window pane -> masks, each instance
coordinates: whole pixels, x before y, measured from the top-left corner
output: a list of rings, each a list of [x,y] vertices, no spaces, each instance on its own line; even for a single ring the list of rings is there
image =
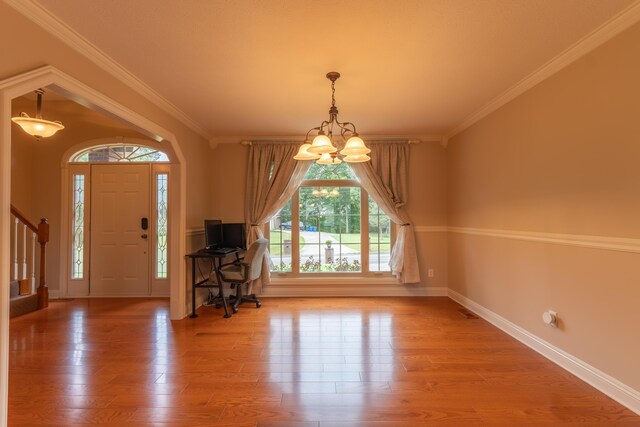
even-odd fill
[[[349,180],[356,179],[355,175],[347,163],[343,163],[334,166],[320,165],[314,162],[307,172],[304,178],[306,180],[318,180],[351,179]]]
[[[357,187],[303,187],[299,189],[301,231],[300,254],[300,269],[301,273],[310,272],[361,271],[360,206],[361,189]]]
[[[369,196],[368,202],[369,210],[369,271],[390,271],[389,263],[391,248],[391,223],[390,219]]]
[[[87,149],[73,155],[71,159],[72,162],[169,162],[168,156],[165,153],[149,147],[137,146],[121,144],[112,144],[110,145],[98,146]]]
[[[157,212],[156,235],[157,246],[156,247],[156,278],[167,278],[168,253],[167,252],[168,245],[167,244],[167,212],[168,178],[168,174],[158,174],[156,183],[157,191]]]
[[[73,207],[72,240],[72,266],[71,279],[84,279],[84,223],[85,201],[84,195],[85,183],[84,175],[73,175]]]
[[[270,224],[269,249],[273,264],[271,268],[271,272],[291,272],[291,250],[292,246],[291,233],[292,226],[291,217],[291,201],[289,201],[277,215],[271,219]]]

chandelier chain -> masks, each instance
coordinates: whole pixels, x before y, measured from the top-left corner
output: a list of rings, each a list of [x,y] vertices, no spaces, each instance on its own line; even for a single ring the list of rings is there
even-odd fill
[[[335,107],[336,102],[335,99],[335,80],[333,80],[332,83],[332,107]]]

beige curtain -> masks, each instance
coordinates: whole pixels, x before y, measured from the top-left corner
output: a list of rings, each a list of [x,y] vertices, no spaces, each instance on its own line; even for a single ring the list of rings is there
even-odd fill
[[[380,207],[391,219],[395,223],[399,225],[399,230],[396,241],[392,249],[389,264],[392,272],[401,283],[420,283],[420,276],[415,241],[415,235],[414,228],[409,217],[404,208],[406,202],[407,188],[409,146],[407,141],[401,142],[372,142],[369,146],[372,151],[370,155],[372,161],[364,163],[354,163],[350,164],[362,185]]]
[[[292,158],[298,151],[299,144],[289,143],[261,143],[253,142],[250,147],[249,155],[245,198],[245,218],[249,231],[247,238],[248,245],[263,237],[262,227],[286,204],[298,187],[313,161],[299,161]],[[254,290],[259,289],[270,282],[269,266],[271,262],[267,251],[263,264],[261,278],[254,283]]]

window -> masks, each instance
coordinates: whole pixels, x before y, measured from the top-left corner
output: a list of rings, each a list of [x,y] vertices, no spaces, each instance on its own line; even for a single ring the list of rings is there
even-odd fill
[[[84,279],[84,234],[85,229],[84,225],[85,211],[85,176],[82,174],[73,174],[73,204],[72,227],[72,252],[71,279]]]
[[[109,145],[95,146],[77,153],[69,160],[73,162],[83,163],[88,162],[95,162],[99,163],[106,162],[168,162],[169,160],[166,154],[153,148],[141,146],[122,144],[111,144]]]
[[[159,172],[156,176],[156,270],[156,278],[167,279],[167,266],[168,262],[167,245],[167,209],[168,205],[167,201],[168,187],[168,174]]]
[[[352,171],[346,163],[334,166],[312,165],[300,187],[291,200],[270,222],[270,252],[273,263],[272,271],[284,274],[364,274],[390,271],[389,264],[391,242],[391,221],[379,208],[360,185]]]

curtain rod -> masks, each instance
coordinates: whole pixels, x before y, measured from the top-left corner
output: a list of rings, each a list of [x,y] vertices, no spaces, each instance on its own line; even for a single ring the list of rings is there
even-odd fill
[[[302,144],[301,140],[297,139],[295,140],[244,140],[240,141],[240,144],[250,146],[254,143],[277,144]],[[412,144],[419,144],[423,141],[419,139],[405,139],[395,138],[393,139],[375,139],[367,140],[367,142],[375,143],[394,142]]]

